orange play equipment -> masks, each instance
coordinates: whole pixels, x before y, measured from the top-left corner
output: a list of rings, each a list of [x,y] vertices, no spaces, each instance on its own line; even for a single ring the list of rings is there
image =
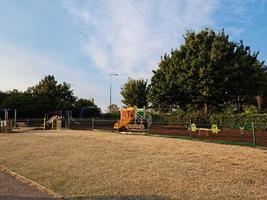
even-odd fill
[[[128,107],[130,108],[123,109],[121,110],[120,115],[120,119],[116,124],[115,122],[114,129],[120,129],[124,127],[130,123],[134,118],[134,113],[135,109],[132,107]]]

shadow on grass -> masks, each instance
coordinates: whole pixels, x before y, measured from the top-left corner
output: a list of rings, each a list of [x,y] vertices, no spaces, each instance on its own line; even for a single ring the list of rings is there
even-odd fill
[[[83,197],[79,197],[65,198],[68,200],[170,200],[170,198],[162,196],[152,195],[116,195],[108,196],[102,195],[104,196],[93,196]]]

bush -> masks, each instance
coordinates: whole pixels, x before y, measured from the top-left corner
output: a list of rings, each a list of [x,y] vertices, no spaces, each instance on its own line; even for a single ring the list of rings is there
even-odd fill
[[[216,114],[210,115],[204,115],[203,112],[197,111],[196,111],[189,113],[184,113],[180,111],[173,111],[175,112],[155,114],[153,116],[153,121],[156,122],[166,123],[173,124],[184,124],[189,123],[190,119],[192,122],[204,127],[208,127],[212,125],[214,123],[218,125],[219,127],[224,128],[229,128],[240,129],[238,128],[245,126],[250,125],[253,121],[256,127],[256,128],[265,129],[266,126],[267,128],[267,114],[247,114],[250,113],[254,113],[252,112],[245,112],[240,114],[228,115],[220,115]]]
[[[235,104],[229,103],[230,104],[226,104],[224,108],[223,107],[221,113],[224,115],[232,115],[236,114],[237,111],[236,106]]]
[[[267,114],[257,114],[251,115],[253,114],[248,114],[242,113],[244,114],[234,115],[214,115],[210,116],[210,121],[211,123],[215,123],[222,127],[229,128],[240,128],[240,126],[243,126],[247,124],[252,124],[250,123],[254,122],[255,126],[262,127],[266,127],[267,125]]]
[[[243,105],[244,114],[249,115],[254,114],[258,114],[258,110],[256,106],[254,105],[245,105],[244,107]]]

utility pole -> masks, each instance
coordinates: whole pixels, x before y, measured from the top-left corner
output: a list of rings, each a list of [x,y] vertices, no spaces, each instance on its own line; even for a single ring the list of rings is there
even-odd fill
[[[111,110],[112,98],[112,76],[117,76],[120,74],[116,73],[112,73],[108,74],[110,75],[110,90],[109,94],[110,92],[109,103],[109,111],[111,114]]]

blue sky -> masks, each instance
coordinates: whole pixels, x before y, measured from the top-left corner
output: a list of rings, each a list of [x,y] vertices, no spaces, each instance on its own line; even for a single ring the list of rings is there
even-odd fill
[[[0,0],[0,90],[6,91],[15,88],[22,90],[37,83],[44,75],[51,74],[55,75],[57,80],[71,83],[76,96],[86,98],[94,97],[97,104],[104,110],[109,103],[109,73],[115,72],[120,74],[113,79],[113,102],[121,106],[120,86],[130,77],[150,79],[153,70],[157,68],[161,55],[169,52],[173,48],[177,48],[183,41],[182,35],[188,30],[198,30],[207,27],[217,30],[225,29],[226,33],[230,34],[231,39],[237,41],[242,40],[254,50],[260,50],[260,60],[267,60],[267,0],[125,0],[88,0],[74,1],[52,0]]]

